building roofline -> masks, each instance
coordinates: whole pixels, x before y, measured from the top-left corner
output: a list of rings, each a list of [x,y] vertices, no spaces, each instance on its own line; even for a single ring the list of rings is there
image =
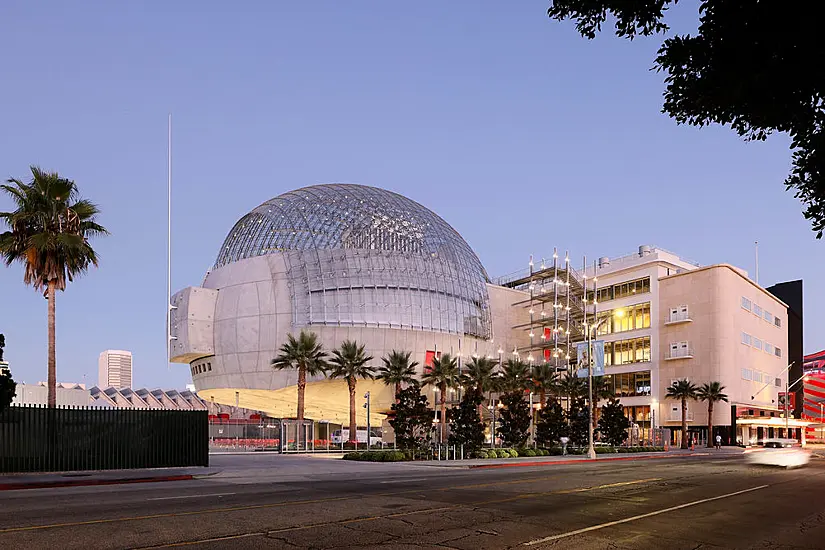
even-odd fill
[[[661,281],[693,274],[712,269],[728,269],[770,298],[781,305],[787,310],[789,306],[787,304],[743,274],[738,268],[730,264],[723,263],[700,267],[695,269],[664,276],[659,279]]]

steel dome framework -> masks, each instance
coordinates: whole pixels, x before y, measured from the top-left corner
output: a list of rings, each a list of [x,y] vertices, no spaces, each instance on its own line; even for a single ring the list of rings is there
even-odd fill
[[[461,236],[439,216],[411,199],[379,188],[348,184],[325,184],[291,191],[263,203],[238,221],[224,241],[215,263],[215,269],[248,258],[276,253],[282,254],[286,260],[295,325],[329,324],[394,327],[464,334],[489,339],[492,333],[486,272],[478,258]]]

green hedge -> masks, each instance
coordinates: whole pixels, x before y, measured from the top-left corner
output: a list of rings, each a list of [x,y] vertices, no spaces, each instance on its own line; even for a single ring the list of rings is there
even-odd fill
[[[397,451],[389,450],[387,451],[374,451],[354,452],[346,453],[343,457],[344,460],[348,460],[374,462],[392,462],[412,460],[412,456],[402,451]]]

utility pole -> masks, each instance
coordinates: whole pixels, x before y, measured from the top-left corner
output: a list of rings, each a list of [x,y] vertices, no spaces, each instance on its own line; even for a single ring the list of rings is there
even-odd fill
[[[368,391],[363,395],[367,402],[363,405],[366,410],[367,420],[367,450],[371,449],[371,432],[370,409],[370,392]],[[357,440],[357,426],[356,428],[356,442]]]

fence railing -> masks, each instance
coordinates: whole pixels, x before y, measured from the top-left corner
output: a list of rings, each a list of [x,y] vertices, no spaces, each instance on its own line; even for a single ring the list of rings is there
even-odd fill
[[[208,466],[209,454],[208,416],[206,411],[183,411],[93,408],[89,407],[70,407],[14,406],[0,413],[0,472],[37,472]]]

